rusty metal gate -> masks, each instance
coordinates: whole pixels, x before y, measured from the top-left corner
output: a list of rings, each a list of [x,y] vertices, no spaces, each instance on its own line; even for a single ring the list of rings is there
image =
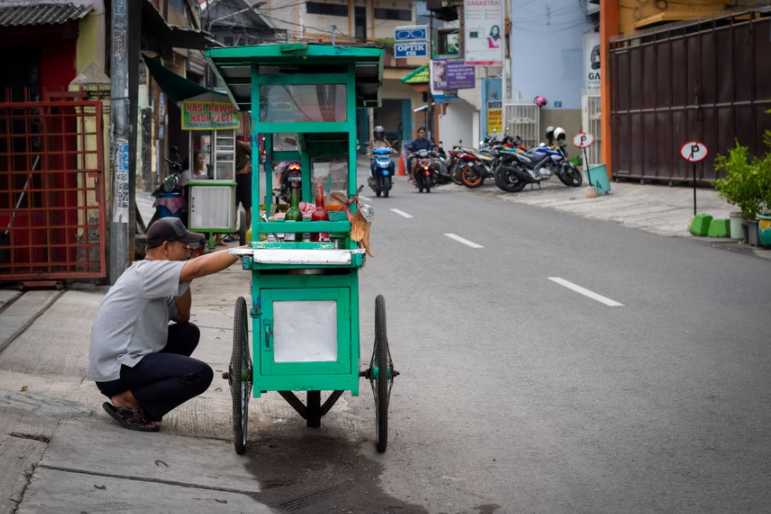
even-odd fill
[[[696,139],[705,142],[711,152],[701,175],[701,181],[708,184],[716,178],[713,163],[714,155],[726,152],[737,140],[757,155],[766,151],[763,145],[763,131],[771,128],[771,115],[766,113],[771,106],[771,23],[767,13],[749,12],[677,26],[611,42],[610,52],[613,176],[669,182],[689,181],[689,168],[679,156],[678,150],[682,143]]]
[[[104,145],[101,101],[69,100],[52,101],[0,102],[0,281],[56,281],[78,279],[99,279],[106,276],[105,233]]]

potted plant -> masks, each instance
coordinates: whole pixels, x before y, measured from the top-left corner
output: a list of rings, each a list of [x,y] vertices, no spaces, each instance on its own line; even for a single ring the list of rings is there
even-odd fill
[[[757,164],[759,169],[759,173],[762,178],[763,197],[764,209],[758,215],[758,237],[760,245],[767,248],[771,248],[771,150],[762,159],[758,159]],[[771,130],[766,130],[764,139],[767,146],[771,149]]]
[[[725,176],[715,181],[715,186],[720,195],[730,203],[738,207],[744,220],[745,234],[745,241],[756,246],[758,241],[757,220],[758,214],[766,208],[768,190],[771,179],[771,173],[765,171],[768,155],[761,159],[752,158],[747,147],[738,143],[725,155],[720,155],[715,158],[715,171],[724,172]]]

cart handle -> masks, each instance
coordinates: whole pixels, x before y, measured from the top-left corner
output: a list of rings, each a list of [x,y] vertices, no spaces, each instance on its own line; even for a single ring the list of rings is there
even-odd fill
[[[265,320],[265,350],[269,351],[271,347],[271,343],[273,335],[272,324],[269,320]]]

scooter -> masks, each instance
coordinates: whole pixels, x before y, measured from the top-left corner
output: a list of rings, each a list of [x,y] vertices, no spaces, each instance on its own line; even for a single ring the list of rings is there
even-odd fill
[[[393,151],[391,147],[381,147],[372,149],[375,172],[375,176],[368,179],[368,184],[378,198],[381,194],[385,197],[389,197],[390,191],[392,187],[392,171],[395,165],[391,155]]]

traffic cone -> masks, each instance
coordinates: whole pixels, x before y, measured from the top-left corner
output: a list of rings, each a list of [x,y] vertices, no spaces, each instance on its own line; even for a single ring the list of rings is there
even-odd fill
[[[404,156],[400,155],[397,174],[399,176],[404,176],[406,175],[405,170]]]

